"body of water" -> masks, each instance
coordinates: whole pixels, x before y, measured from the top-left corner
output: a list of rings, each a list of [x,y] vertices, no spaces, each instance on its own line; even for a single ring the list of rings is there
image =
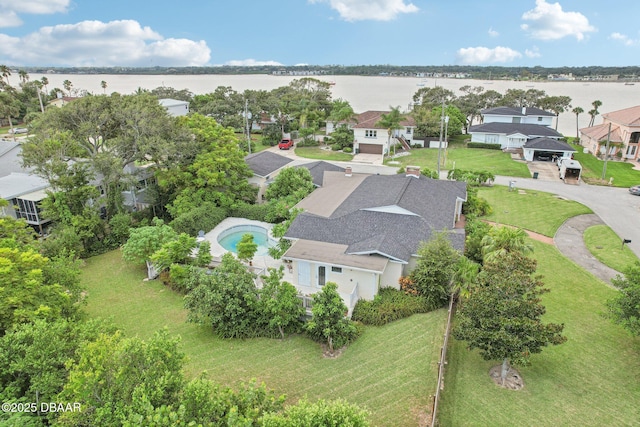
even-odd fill
[[[626,85],[621,82],[590,82],[556,81],[535,82],[495,80],[488,81],[468,79],[428,79],[408,77],[356,76],[321,76],[317,79],[336,83],[331,88],[333,99],[341,98],[348,101],[356,113],[372,110],[388,110],[392,107],[400,106],[402,112],[409,109],[414,94],[423,87],[441,86],[454,92],[457,96],[461,96],[460,87],[467,85],[474,87],[481,86],[486,90],[494,90],[502,94],[508,89],[536,89],[545,91],[549,96],[569,96],[572,100],[572,107],[581,107],[585,112],[579,116],[578,128],[589,126],[590,116],[586,113],[593,108],[591,104],[595,99],[603,102],[599,110],[604,113],[640,105],[640,84]],[[49,81],[48,89],[63,87],[62,81],[68,80],[72,82],[74,88],[97,94],[102,94],[101,80],[107,83],[106,93],[117,92],[124,94],[134,93],[138,88],[149,89],[165,86],[180,90],[187,89],[195,94],[203,94],[213,92],[218,86],[229,86],[239,92],[249,89],[258,90],[269,90],[288,85],[292,80],[302,78],[291,76],[254,75],[109,75],[87,74],[45,74]],[[557,130],[568,136],[576,136],[576,115],[567,111],[559,116]],[[43,75],[30,74],[30,80],[40,79]],[[600,118],[596,117],[595,124],[603,123]]]

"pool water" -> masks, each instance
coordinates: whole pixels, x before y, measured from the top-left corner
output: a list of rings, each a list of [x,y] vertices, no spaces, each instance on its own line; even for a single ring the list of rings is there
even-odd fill
[[[254,238],[254,242],[258,245],[258,248],[255,255],[260,256],[268,255],[268,248],[274,246],[274,242],[268,238],[266,234],[264,233],[243,230],[239,230],[225,235],[225,236],[218,240],[218,243],[225,249],[234,253],[237,253],[237,245],[244,234],[252,234]]]

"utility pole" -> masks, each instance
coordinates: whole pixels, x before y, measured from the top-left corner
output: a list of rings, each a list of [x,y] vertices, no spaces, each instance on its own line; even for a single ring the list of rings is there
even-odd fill
[[[606,175],[607,163],[609,152],[610,137],[611,131],[611,121],[609,124],[607,138],[606,144],[605,157],[603,167],[602,175],[601,179],[604,180]]]
[[[248,153],[251,154],[251,137],[250,130],[248,122],[248,101],[245,97],[245,106],[244,110],[245,122],[245,128],[247,133]]]
[[[442,103],[442,108],[440,125],[440,129],[439,144],[438,148],[437,167],[437,171],[438,179],[440,179],[440,165],[441,153],[443,137],[444,125],[445,120],[444,115],[444,94],[443,92]]]

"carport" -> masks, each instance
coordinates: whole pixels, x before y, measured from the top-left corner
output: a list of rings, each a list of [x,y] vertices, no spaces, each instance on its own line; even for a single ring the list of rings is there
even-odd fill
[[[551,161],[557,158],[571,158],[572,154],[577,151],[566,142],[550,138],[545,138],[541,137],[532,139],[526,142],[523,147],[523,156],[526,161]]]

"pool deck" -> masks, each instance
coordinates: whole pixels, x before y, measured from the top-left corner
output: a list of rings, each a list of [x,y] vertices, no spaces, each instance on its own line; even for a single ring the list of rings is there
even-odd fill
[[[209,242],[211,247],[211,252],[213,259],[213,264],[219,263],[222,256],[228,251],[221,246],[218,242],[219,235],[231,227],[245,225],[251,225],[263,227],[269,231],[269,237],[273,238],[271,231],[274,224],[242,218],[230,217],[225,219],[212,230],[204,235],[205,240]],[[266,274],[267,268],[271,267],[276,269],[283,265],[282,261],[274,259],[268,255],[261,256],[255,255],[252,261],[254,273],[261,275]],[[291,282],[292,276],[285,267],[285,275],[284,280]]]

